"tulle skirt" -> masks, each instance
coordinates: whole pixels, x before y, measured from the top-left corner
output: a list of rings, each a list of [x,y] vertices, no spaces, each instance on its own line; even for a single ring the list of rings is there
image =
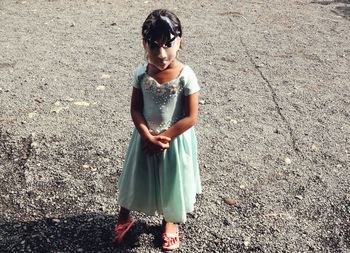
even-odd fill
[[[118,198],[118,204],[130,210],[140,211],[147,214],[152,215],[156,213],[163,215],[166,221],[173,222],[182,223],[186,221],[186,214],[193,211],[196,198],[196,194],[201,193],[201,188],[198,163],[197,158],[197,142],[194,128],[192,127],[182,134],[172,140],[168,149],[161,153],[150,156],[145,153],[142,149],[141,142],[141,137],[136,129],[133,131],[122,172],[118,184],[119,191]]]

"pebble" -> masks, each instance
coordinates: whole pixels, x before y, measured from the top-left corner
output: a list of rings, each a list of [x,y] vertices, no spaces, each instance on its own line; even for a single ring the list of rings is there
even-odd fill
[[[56,113],[57,114],[64,110],[68,109],[70,107],[57,107],[52,109],[51,108],[50,113]]]
[[[213,243],[218,244],[221,242],[220,239],[217,239],[213,240]]]
[[[90,167],[88,164],[84,164],[83,163],[82,168],[87,169]]]
[[[286,165],[290,165],[292,162],[290,158],[286,157],[285,159],[285,163]]]
[[[101,85],[99,86],[98,87],[97,85],[96,90],[102,91],[105,90],[105,86]]]
[[[39,144],[36,142],[32,142],[30,146],[33,148],[38,147]]]
[[[78,101],[73,103],[75,104],[73,105],[82,106],[83,106],[87,107],[91,104],[85,101]]]
[[[304,199],[303,198],[303,196],[299,195],[297,195],[294,197],[300,200]]]
[[[234,200],[230,198],[226,197],[222,199],[224,200],[224,202],[229,205],[234,205],[236,203],[235,200]]]
[[[34,118],[36,115],[36,113],[34,112],[32,112],[28,114],[29,119],[30,118]]]
[[[101,79],[109,79],[111,76],[108,74],[102,74],[101,77]]]
[[[251,241],[250,237],[246,237],[245,239],[244,237],[244,242],[243,242],[246,247],[248,247],[250,245]]]
[[[205,100],[200,100],[199,103],[200,105],[204,105],[205,104]]]
[[[51,220],[53,221],[52,222],[56,223],[60,223],[60,219],[55,218]]]
[[[39,103],[45,102],[44,101],[44,99],[40,97],[41,98],[35,98],[34,100]]]

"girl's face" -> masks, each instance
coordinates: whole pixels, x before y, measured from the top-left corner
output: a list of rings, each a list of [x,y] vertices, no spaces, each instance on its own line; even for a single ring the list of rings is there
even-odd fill
[[[181,38],[182,37],[176,37],[173,41],[163,42],[161,40],[149,42],[144,42],[144,47],[146,51],[148,62],[154,66],[159,70],[161,71],[167,69],[171,63],[173,63],[177,56],[177,53],[180,48]]]

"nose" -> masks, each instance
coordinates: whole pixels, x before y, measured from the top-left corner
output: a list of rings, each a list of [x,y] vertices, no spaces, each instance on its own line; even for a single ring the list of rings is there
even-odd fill
[[[166,57],[166,52],[164,48],[162,47],[160,47],[159,50],[158,54],[158,58],[163,59],[167,58]]]

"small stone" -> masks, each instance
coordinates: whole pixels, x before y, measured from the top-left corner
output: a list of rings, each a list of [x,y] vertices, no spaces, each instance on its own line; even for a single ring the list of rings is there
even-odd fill
[[[250,245],[251,241],[250,237],[246,237],[245,239],[244,237],[244,242],[243,242],[246,247],[248,247]]]
[[[96,89],[97,90],[101,91],[105,90],[105,86],[99,85],[101,86],[97,86]]]
[[[61,104],[61,102],[59,101],[57,101],[53,104],[56,106],[60,106]]]
[[[29,119],[30,118],[34,118],[36,115],[36,113],[34,112],[32,112],[28,114]]]
[[[243,184],[242,184],[238,187],[241,189],[245,189],[246,186]]]
[[[311,147],[311,148],[313,151],[317,151],[318,149],[318,148],[314,143]]]
[[[304,199],[303,198],[303,196],[299,195],[297,195],[294,197],[300,200]]]
[[[65,98],[63,98],[62,101],[72,102],[75,100],[73,98],[67,97]]]
[[[237,120],[233,119],[230,121],[234,124],[237,124],[238,123]]]
[[[44,101],[44,99],[40,97],[41,98],[35,98],[34,100],[39,103],[45,102]]]
[[[290,165],[292,162],[290,158],[286,157],[285,159],[285,163],[286,165]]]
[[[34,141],[35,142],[32,142],[30,146],[33,148],[37,147],[40,145],[38,143]]]
[[[58,108],[54,108],[50,110],[50,113],[56,113],[57,114],[64,110],[68,109],[68,107],[56,107]]]
[[[83,164],[82,167],[83,169],[87,169],[91,167],[87,164]]]
[[[230,198],[226,197],[222,199],[224,200],[224,202],[229,205],[234,205],[236,203],[235,200],[234,200]]]
[[[220,239],[217,239],[213,240],[213,243],[218,244],[221,242]]]
[[[91,104],[85,101],[78,101],[73,103],[78,106],[83,106],[87,107]]]
[[[231,121],[233,119],[231,117],[227,116],[225,118],[226,121]]]
[[[111,76],[108,74],[102,74],[101,77],[101,79],[109,79]]]
[[[56,223],[60,223],[60,219],[55,218],[51,220],[53,221],[52,222]]]
[[[200,105],[204,105],[205,104],[205,100],[200,100],[199,103]]]
[[[112,25],[110,26],[114,26],[118,25],[114,22],[110,24]]]

